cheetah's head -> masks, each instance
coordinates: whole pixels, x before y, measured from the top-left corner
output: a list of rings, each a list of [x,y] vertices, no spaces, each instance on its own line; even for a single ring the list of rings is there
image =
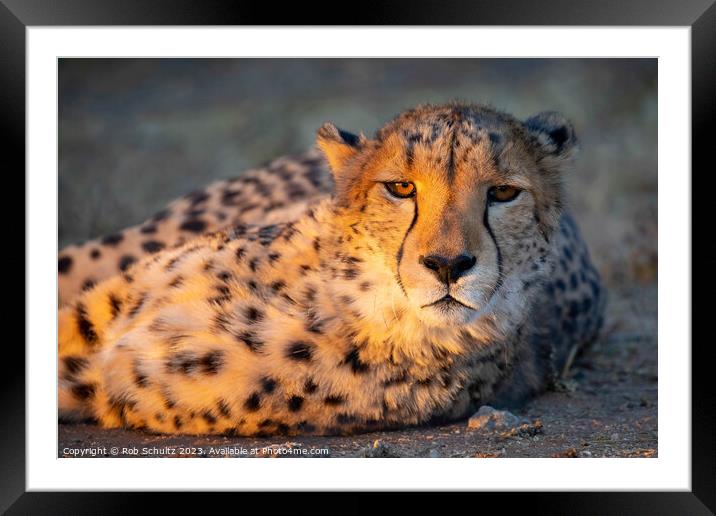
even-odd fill
[[[400,115],[378,131],[373,139],[348,133],[326,123],[318,130],[318,144],[327,158],[336,182],[335,203],[359,224],[361,236],[381,259],[421,322],[440,327],[466,324],[487,313],[494,304],[514,296],[526,285],[539,280],[546,272],[549,255],[549,238],[559,218],[562,199],[561,173],[576,150],[576,138],[570,122],[554,112],[541,113],[523,122],[511,116],[483,106],[452,103],[440,106],[421,106]]]

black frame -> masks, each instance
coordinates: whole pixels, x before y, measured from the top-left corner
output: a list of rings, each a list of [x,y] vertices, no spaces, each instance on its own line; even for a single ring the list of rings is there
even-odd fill
[[[350,21],[362,25],[593,25],[690,26],[692,31],[692,168],[702,169],[698,188],[692,190],[692,235],[708,234],[710,219],[706,216],[708,188],[702,188],[703,181],[713,175],[706,169],[711,145],[707,132],[716,113],[713,95],[716,84],[716,6],[712,0],[607,0],[600,2],[585,0],[473,0],[469,2],[431,0],[372,5],[285,3],[279,8],[274,4],[244,1],[240,3],[221,0],[121,0],[0,0],[0,125],[4,142],[3,163],[6,177],[25,168],[25,30],[26,26],[95,25],[280,25],[302,22],[311,25],[342,25],[343,20],[331,15],[350,8]],[[709,514],[716,510],[716,448],[713,438],[715,398],[710,383],[710,340],[692,345],[692,451],[692,492],[592,493],[534,493],[527,495],[509,494],[510,500],[551,512],[594,514],[614,513],[685,514]],[[0,509],[11,514],[67,514],[126,513],[129,507],[139,502],[146,503],[145,495],[125,493],[25,493],[25,446],[24,349],[8,340],[4,352],[2,381],[3,421],[0,443]],[[699,252],[692,255],[692,267],[699,272],[698,292],[712,292],[716,281],[706,273],[716,267],[716,243],[698,243]],[[374,502],[358,501],[340,506],[343,512],[374,508]],[[164,494],[161,501],[167,507],[186,503],[186,495]],[[295,510],[307,495],[290,495]],[[411,496],[411,501],[424,505],[423,497]],[[705,210],[702,218],[697,217],[694,208]],[[13,157],[13,167],[5,165]],[[212,505],[225,501],[213,499]],[[705,313],[706,305],[698,305]],[[695,202],[700,195],[704,202]]]

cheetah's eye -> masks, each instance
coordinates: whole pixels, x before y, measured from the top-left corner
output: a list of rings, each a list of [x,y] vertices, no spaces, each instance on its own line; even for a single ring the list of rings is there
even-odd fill
[[[488,198],[490,201],[501,202],[507,202],[512,200],[516,198],[519,194],[521,190],[515,187],[506,185],[501,185],[499,186],[491,187],[488,191]]]
[[[393,196],[397,198],[406,198],[413,197],[416,192],[415,185],[410,182],[386,182],[384,184],[389,193]]]

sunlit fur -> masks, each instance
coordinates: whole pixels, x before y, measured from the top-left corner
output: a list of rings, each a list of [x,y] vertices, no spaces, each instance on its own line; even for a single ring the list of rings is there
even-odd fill
[[[126,426],[164,433],[290,434],[343,434],[462,417],[483,403],[514,403],[545,388],[571,347],[591,340],[598,331],[603,303],[596,274],[572,220],[561,214],[560,176],[577,143],[571,125],[549,112],[523,122],[481,105],[424,106],[400,115],[371,138],[350,135],[327,123],[318,131],[318,144],[334,173],[335,195],[317,201],[294,223],[264,227],[239,227],[199,238],[178,247],[157,252],[77,297],[59,312],[59,403],[61,418],[94,418],[104,427]],[[454,255],[464,252],[476,256],[476,265],[448,288],[456,302],[433,304],[449,292],[419,258],[431,254]],[[513,201],[488,203],[488,188],[507,183],[523,190]],[[400,200],[390,195],[383,182],[408,181],[416,185],[416,196]]]

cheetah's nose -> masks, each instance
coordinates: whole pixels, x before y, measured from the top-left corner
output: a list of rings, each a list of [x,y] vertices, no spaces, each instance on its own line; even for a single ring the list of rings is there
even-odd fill
[[[454,282],[467,271],[473,267],[476,263],[476,257],[471,255],[462,254],[450,258],[438,255],[420,256],[419,262],[432,271],[438,278],[442,282],[449,284]]]

